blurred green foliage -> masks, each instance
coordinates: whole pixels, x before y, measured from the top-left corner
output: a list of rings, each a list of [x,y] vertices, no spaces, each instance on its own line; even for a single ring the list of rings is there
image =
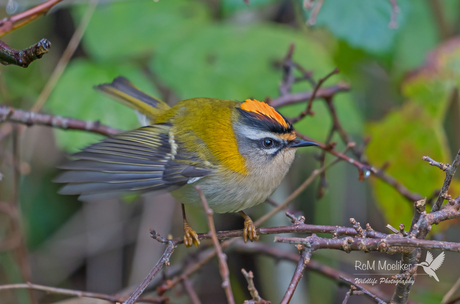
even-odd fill
[[[388,172],[411,191],[429,196],[442,185],[444,174],[421,160],[425,154],[441,162],[450,163],[460,141],[453,122],[460,121],[460,105],[453,94],[460,84],[460,41],[443,37],[429,0],[398,0],[397,29],[389,29],[392,8],[389,0],[325,0],[313,28],[303,25],[313,11],[304,9],[300,0],[251,0],[250,7],[241,0],[158,0],[136,0],[100,4],[94,14],[82,41],[84,55],[70,62],[46,103],[44,111],[59,115],[100,122],[123,130],[139,127],[136,115],[129,109],[111,100],[93,89],[95,85],[110,81],[117,76],[125,76],[147,93],[161,97],[147,70],[156,76],[181,99],[203,96],[237,100],[278,96],[278,86],[282,74],[276,63],[283,59],[290,44],[295,43],[294,60],[313,72],[316,80],[338,66],[342,72],[325,82],[325,87],[344,80],[351,83],[352,92],[338,94],[334,100],[339,118],[347,132],[360,144],[364,136],[371,136],[371,141],[365,152],[370,162],[378,168],[389,162]],[[51,169],[44,174],[25,177],[22,183],[23,189],[32,189],[22,196],[29,246],[35,248],[55,231],[79,205],[64,205],[49,182],[57,172]],[[46,82],[59,56],[59,47],[27,69],[0,66],[0,76],[7,90],[0,92],[1,101],[25,109],[30,108]],[[358,177],[341,167],[337,174],[328,174],[327,179],[335,186],[327,191],[339,193],[310,204],[317,224],[336,224],[349,210],[337,205],[354,198],[354,189],[348,189],[349,179]],[[377,179],[371,179],[372,194],[384,216],[384,221],[396,227],[401,223],[409,224],[413,211],[412,205],[391,187]],[[331,123],[328,111],[322,101],[315,101],[313,108],[315,115],[296,123],[297,130],[323,142],[328,134]],[[25,47],[42,38],[42,32],[51,31],[52,25],[46,17],[7,36],[7,42]],[[67,152],[73,152],[101,138],[81,132],[55,130],[57,145]],[[460,4],[458,0],[438,1],[446,23],[451,29],[451,36],[458,33]],[[74,23],[78,24],[88,5],[74,5],[69,7]],[[281,108],[286,117],[294,117],[306,107],[304,103]],[[440,290],[427,290],[423,297],[439,300]],[[19,281],[15,267],[5,269],[11,281]],[[307,82],[294,85],[293,92],[311,90]],[[456,196],[460,190],[460,182],[455,178],[450,192]],[[12,256],[0,255],[0,263],[9,264]],[[311,286],[323,285],[320,280]],[[428,52],[437,49],[429,57]]]

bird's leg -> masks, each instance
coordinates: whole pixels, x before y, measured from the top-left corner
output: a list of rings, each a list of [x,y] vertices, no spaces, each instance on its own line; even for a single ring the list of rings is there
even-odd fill
[[[243,216],[244,220],[244,231],[243,229],[244,235],[244,242],[247,243],[248,237],[251,242],[256,241],[258,241],[259,237],[256,232],[256,228],[251,218],[246,214],[242,211],[240,211],[239,214]]]
[[[185,246],[187,247],[191,247],[193,245],[197,246],[201,243],[196,232],[191,227],[186,218],[185,209],[185,208],[184,204],[181,204],[182,208],[183,221],[184,235],[183,237]]]

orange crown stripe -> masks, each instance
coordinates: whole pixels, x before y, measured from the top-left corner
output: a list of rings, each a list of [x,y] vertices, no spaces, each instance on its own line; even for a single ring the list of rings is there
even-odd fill
[[[287,128],[288,126],[287,122],[285,120],[282,115],[278,113],[275,109],[266,103],[253,99],[247,99],[246,101],[241,104],[241,109],[242,109],[249,112],[253,112],[264,115],[273,119],[283,126]]]

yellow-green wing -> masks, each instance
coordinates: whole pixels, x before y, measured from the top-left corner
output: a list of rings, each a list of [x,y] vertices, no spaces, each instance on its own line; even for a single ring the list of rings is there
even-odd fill
[[[60,194],[79,195],[82,200],[94,197],[110,196],[133,192],[148,192],[165,189],[171,191],[186,184],[192,179],[206,176],[212,172],[212,168],[206,166],[191,152],[185,150],[180,143],[169,141],[170,124],[155,124],[109,137],[98,143],[92,145],[73,155],[74,160],[60,167],[67,170],[54,181],[68,184],[60,189]]]
[[[102,84],[95,87],[98,90],[100,90],[119,102],[132,108],[147,116],[148,118],[153,119],[158,115],[164,112],[170,108],[166,103],[143,92],[138,89],[127,79],[123,77],[117,77],[109,84]]]

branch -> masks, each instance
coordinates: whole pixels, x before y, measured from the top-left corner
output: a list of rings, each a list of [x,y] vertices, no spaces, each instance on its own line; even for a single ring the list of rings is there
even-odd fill
[[[447,251],[460,252],[460,243],[437,241],[400,237],[397,235],[391,235],[385,238],[380,239],[376,238],[371,239],[358,237],[328,238],[317,237],[316,235],[304,238],[292,237],[285,237],[275,236],[274,241],[279,243],[298,244],[302,244],[309,248],[313,248],[313,250],[324,249],[328,249],[341,250],[346,252],[355,251],[361,251],[365,252],[376,251],[392,254],[397,253],[406,253],[412,249],[409,248],[438,249]]]
[[[309,248],[301,250],[301,258],[300,258],[295,271],[288,288],[281,302],[281,304],[288,304],[290,301],[298,284],[300,280],[303,276],[303,273],[307,265],[310,261],[311,256],[313,251]]]
[[[0,21],[0,37],[32,21],[37,18],[41,15],[46,14],[51,8],[63,0],[49,0],[28,10],[13,16],[5,18]]]
[[[446,176],[442,188],[434,205],[431,212],[434,212],[440,209],[451,183],[451,182],[460,163],[460,150],[459,150],[455,157],[455,158],[451,166],[448,166],[444,171],[446,172]],[[429,157],[425,157],[426,161]],[[429,163],[432,164],[432,162]]]
[[[314,112],[311,110],[313,102],[316,97],[318,91],[324,82],[333,75],[339,73],[339,72],[338,68],[336,68],[324,77],[319,79],[315,86],[311,95],[308,101],[306,108],[303,112],[300,113],[300,115],[290,120],[292,124],[293,124],[299,121],[308,115],[314,116]]]
[[[196,189],[200,197],[207,215],[208,223],[209,228],[214,246],[217,253],[217,256],[219,260],[219,268],[221,276],[223,281],[222,286],[224,288],[227,298],[228,304],[234,304],[235,302],[231,288],[231,284],[230,283],[228,266],[226,261],[227,257],[223,252],[218,240],[214,223],[213,218],[213,211],[209,206],[205,197],[202,191],[198,185]]]
[[[134,304],[138,299],[142,293],[152,280],[157,273],[162,269],[164,265],[169,265],[169,260],[173,252],[176,247],[175,243],[171,241],[160,259],[144,280],[136,289],[131,295],[125,302],[122,303],[127,304]]]
[[[353,281],[347,278],[341,277],[340,279],[351,286],[355,287],[356,289],[360,291],[365,295],[376,301],[377,303],[382,304],[386,304],[386,302],[381,299],[367,290],[363,288],[363,287],[359,285],[354,283]]]
[[[51,47],[51,42],[46,39],[41,39],[39,42],[23,50],[16,50],[10,47],[2,41],[0,41],[0,63],[4,65],[8,65],[10,64],[20,66],[25,68],[29,66],[30,63],[36,60],[41,58],[44,54],[48,53]]]
[[[280,107],[294,104],[302,102],[306,100],[310,100],[313,95],[313,91],[304,92],[298,93],[287,94],[271,100],[270,105],[274,107]],[[313,99],[318,99],[331,97],[340,92],[349,91],[350,85],[346,83],[340,82],[338,84],[333,86],[321,88],[318,89]]]
[[[251,295],[252,299],[253,300],[247,300],[243,303],[246,304],[271,304],[271,302],[263,300],[260,296],[256,288],[255,287],[253,279],[254,277],[252,271],[247,272],[245,269],[241,269],[242,273],[244,276],[246,280],[248,285],[248,289]]]
[[[81,120],[69,118],[64,118],[60,116],[55,116],[20,110],[10,107],[0,105],[0,122],[5,121],[23,124],[30,126],[35,125],[42,125],[67,130],[79,130],[86,131],[107,136],[119,133],[122,131],[100,124],[99,122]]]
[[[24,283],[20,284],[16,284],[0,285],[0,291],[3,290],[24,289],[43,291],[47,293],[59,294],[78,297],[80,298],[82,297],[105,300],[113,302],[122,302],[126,297],[118,295],[110,295],[98,293],[88,292],[70,289],[59,288],[51,287],[29,283]],[[165,299],[161,297],[157,299],[147,298],[139,298],[139,301],[151,303],[164,303]]]

